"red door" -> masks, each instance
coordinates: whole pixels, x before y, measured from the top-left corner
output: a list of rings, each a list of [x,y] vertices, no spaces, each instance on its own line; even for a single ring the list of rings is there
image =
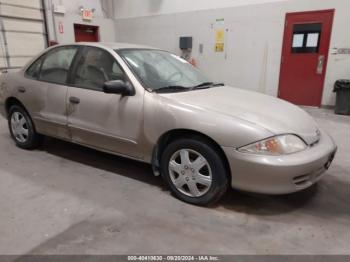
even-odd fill
[[[98,42],[99,40],[99,28],[96,26],[84,25],[78,24],[74,24],[75,40],[77,42]]]
[[[279,98],[283,99],[298,105],[315,106],[319,107],[321,105],[324,82],[326,70],[333,18],[334,14],[334,10],[326,10],[322,11],[317,11],[297,13],[288,13],[286,16],[286,22],[284,36],[279,87]]]

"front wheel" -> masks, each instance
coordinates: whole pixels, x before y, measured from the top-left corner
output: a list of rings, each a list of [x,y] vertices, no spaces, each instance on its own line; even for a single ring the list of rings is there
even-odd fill
[[[20,106],[15,105],[10,108],[9,112],[8,121],[9,128],[11,135],[17,146],[23,149],[33,149],[39,146],[42,140],[42,135],[36,133],[34,125],[30,117],[26,111]]]
[[[175,195],[180,199],[191,204],[202,205],[207,205],[212,204],[221,198],[228,188],[228,178],[226,169],[220,156],[213,148],[210,144],[200,140],[192,139],[181,139],[173,142],[167,146],[162,156],[161,163],[161,172],[163,177]]]

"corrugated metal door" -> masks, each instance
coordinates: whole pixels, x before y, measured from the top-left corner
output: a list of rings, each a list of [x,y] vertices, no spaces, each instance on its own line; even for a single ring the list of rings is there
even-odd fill
[[[0,69],[11,68],[19,68],[21,67],[41,51],[47,47],[47,40],[45,26],[44,11],[41,0],[0,0]]]

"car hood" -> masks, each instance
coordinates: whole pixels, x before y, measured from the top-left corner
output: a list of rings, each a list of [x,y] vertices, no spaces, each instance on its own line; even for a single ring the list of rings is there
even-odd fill
[[[226,86],[185,92],[161,94],[160,95],[170,98],[183,105],[202,109],[203,110],[209,110],[253,123],[262,127],[274,134],[295,134],[303,138],[309,145],[318,140],[318,127],[313,118],[300,108],[292,104],[274,97],[255,92],[240,89]]]

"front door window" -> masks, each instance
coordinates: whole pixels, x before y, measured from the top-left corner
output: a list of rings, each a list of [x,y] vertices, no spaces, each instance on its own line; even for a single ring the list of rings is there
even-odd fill
[[[125,82],[126,78],[121,68],[114,57],[106,51],[98,48],[89,47],[80,60],[77,67],[74,78],[74,85],[80,87],[95,90],[102,91],[104,83],[109,81],[116,80],[121,80]]]

